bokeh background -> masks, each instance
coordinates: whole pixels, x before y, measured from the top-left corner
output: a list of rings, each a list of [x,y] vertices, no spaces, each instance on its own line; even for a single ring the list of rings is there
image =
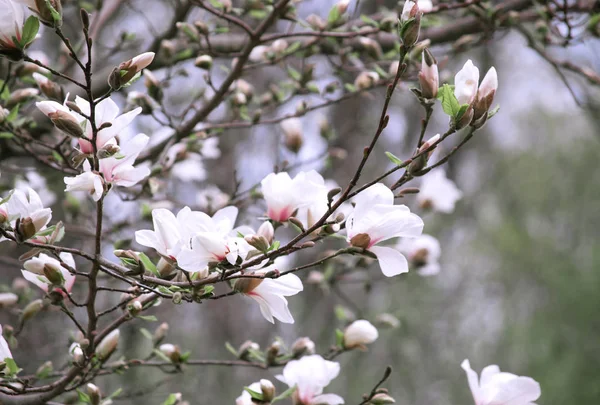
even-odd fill
[[[288,299],[296,324],[268,324],[253,303],[237,296],[212,302],[174,306],[167,302],[149,312],[170,325],[167,341],[193,353],[192,358],[231,359],[224,342],[237,346],[249,338],[265,348],[279,336],[289,346],[298,336],[310,336],[323,354],[335,340],[334,330],[354,317],[374,320],[382,313],[391,313],[402,322],[398,328],[380,329],[380,338],[365,352],[355,351],[338,357],[343,372],[326,390],[340,394],[352,405],[380,379],[386,365],[392,365],[394,372],[385,385],[400,405],[470,404],[472,400],[460,362],[467,357],[477,371],[489,364],[498,364],[503,370],[534,377],[542,385],[541,405],[594,404],[600,400],[600,293],[600,171],[599,92],[567,73],[568,88],[552,67],[531,50],[518,33],[497,34],[483,46],[457,54],[444,47],[433,48],[441,63],[441,79],[448,82],[467,59],[472,58],[482,73],[492,66],[497,67],[500,85],[496,100],[501,110],[447,166],[447,173],[465,194],[452,215],[423,212],[409,196],[404,202],[425,218],[425,232],[436,236],[442,244],[442,272],[434,277],[422,278],[415,272],[389,279],[382,277],[376,265],[363,267],[328,288],[306,283],[304,292]],[[326,178],[345,185],[376,128],[385,92],[380,89],[303,117],[305,144],[297,156],[282,148],[280,126],[263,126],[247,130],[226,130],[219,138],[220,158],[202,162],[208,172],[205,181],[186,182],[176,178],[163,181],[165,199],[177,210],[185,204],[200,206],[197,193],[214,184],[226,193],[233,192],[234,168],[245,190],[286,160],[291,164],[314,160],[301,168],[318,168]],[[184,374],[165,374],[149,368],[134,369],[122,375],[98,379],[97,384],[108,394],[121,386],[127,396],[116,403],[161,403],[170,392],[180,392],[192,404],[233,403],[245,384],[276,375],[277,370],[187,367]],[[28,177],[38,191],[44,187],[30,171],[39,170],[49,190],[42,198],[52,204],[55,219],[67,220],[67,244],[89,248],[86,233],[92,232],[91,205],[81,198],[81,213],[74,218],[65,207],[76,200],[64,201],[62,176],[37,166],[21,156],[0,161],[3,188],[11,188],[13,179]],[[384,151],[406,158],[414,147],[423,111],[409,90],[414,84],[403,81],[392,102],[390,122],[363,175],[365,181],[391,167]],[[13,354],[19,365],[29,373],[45,360],[52,360],[56,368],[65,364],[71,323],[56,310],[42,313],[26,327]],[[167,19],[158,18],[171,10],[168,2],[127,1],[103,32],[100,43],[109,45],[124,31],[136,32],[140,49],[153,38],[149,25],[159,32]],[[141,202],[122,202],[115,198],[108,203],[109,240],[131,239],[131,230],[121,224],[133,220],[135,229],[150,228],[149,222],[140,218]],[[147,355],[152,346],[139,331],[142,326],[152,331],[159,323],[138,321],[122,326],[119,353],[130,358]],[[175,78],[166,95],[175,110],[204,85],[202,73],[186,62],[173,69],[187,69],[188,77]],[[567,51],[559,50],[556,55],[596,70],[600,69],[599,43],[588,40]],[[21,268],[14,247],[5,242],[1,246],[0,282],[8,289]],[[318,122],[325,116],[338,136],[330,145],[348,151],[345,159],[311,159],[322,155],[329,146],[319,137]],[[280,65],[252,72],[246,79],[259,90],[287,76]],[[99,53],[98,69],[136,55],[133,48],[114,53]],[[335,78],[324,57],[311,57],[321,86]],[[334,2],[305,0],[299,8],[301,15],[317,12],[324,16]],[[438,104],[427,136],[446,131],[448,121]],[[135,131],[157,134],[161,128],[149,116],[137,119]],[[256,226],[263,206],[242,205],[244,220]],[[271,115],[293,112],[300,101],[315,102],[316,98],[298,97]],[[52,58],[55,40],[47,35],[35,44]],[[0,323],[16,324],[17,315],[13,311],[1,309]],[[110,306],[119,297],[102,292],[99,307]],[[381,2],[363,1],[361,12],[373,12]],[[211,119],[227,120],[228,111],[224,105]],[[295,264],[307,263],[314,255],[295,257]],[[351,82],[355,72],[344,72],[341,77]],[[76,286],[77,293],[83,301],[84,285]],[[440,149],[448,151],[458,135]],[[222,74],[216,67],[213,71],[216,83]],[[322,249],[337,246],[330,241]],[[229,59],[215,61],[228,65]]]

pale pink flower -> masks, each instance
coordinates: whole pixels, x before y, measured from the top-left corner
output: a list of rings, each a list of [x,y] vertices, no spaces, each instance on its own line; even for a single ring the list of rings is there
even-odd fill
[[[470,59],[464,64],[462,69],[455,75],[455,86],[454,93],[460,105],[467,104],[471,104],[474,100],[477,94],[479,79],[479,70]]]
[[[440,271],[439,259],[441,255],[441,249],[439,241],[431,235],[424,234],[416,238],[408,239],[402,239],[398,242],[397,247],[401,252],[407,256],[410,263],[418,269],[419,276],[432,276],[438,274]]]
[[[433,170],[424,177],[421,185],[419,194],[417,196],[417,201],[422,208],[430,208],[436,211],[444,213],[450,213],[454,211],[456,202],[462,198],[462,193],[451,180],[447,178],[444,169],[439,168]]]
[[[372,343],[378,338],[378,331],[368,320],[357,320],[350,324],[344,331],[344,347],[349,348],[361,346]]]
[[[10,0],[0,0],[0,9],[2,12],[2,18],[0,18],[0,50],[6,50],[17,49],[18,45],[13,42],[13,37],[19,41],[21,40],[24,21],[24,8]]]
[[[68,292],[71,292],[76,276],[63,266],[60,261],[45,254],[41,253],[39,256],[28,260],[23,264],[24,269],[22,272],[24,278],[37,286],[47,293],[50,286],[54,284],[44,275],[44,267],[48,266],[54,270],[60,272],[65,283],[61,286]],[[75,263],[71,254],[63,252],[59,256],[63,262],[71,268],[75,269]]]

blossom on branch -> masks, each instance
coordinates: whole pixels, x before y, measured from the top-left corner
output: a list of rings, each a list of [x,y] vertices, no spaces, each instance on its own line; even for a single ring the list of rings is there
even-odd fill
[[[408,272],[408,262],[402,253],[395,247],[385,247],[376,245],[389,239],[399,237],[414,238],[421,235],[424,224],[420,217],[410,212],[409,208],[403,205],[394,205],[394,196],[391,190],[382,183],[378,183],[366,189],[355,197],[356,204],[354,210],[349,216],[346,222],[347,240],[352,246],[365,249],[371,252],[376,256],[382,271],[385,276],[389,277]]]
[[[439,259],[441,255],[441,249],[439,241],[431,235],[424,234],[414,239],[401,239],[396,247],[407,256],[410,264],[418,269],[419,276],[430,276],[438,274],[440,269]]]
[[[492,365],[488,366],[483,369],[480,377],[471,368],[469,360],[465,359],[461,365],[467,375],[469,386],[474,399],[475,405],[536,405],[532,402],[536,400],[541,396],[540,384],[530,377],[518,376],[511,373],[501,372],[497,365]]]
[[[368,320],[357,320],[352,323],[345,329],[344,334],[343,343],[344,347],[349,349],[358,347],[366,350],[365,344],[373,343],[378,337],[378,331]]]
[[[297,360],[292,360],[286,364],[281,375],[275,377],[290,387],[296,386],[297,388],[293,395],[293,400],[295,405],[319,405],[324,404],[333,405],[344,404],[344,399],[335,394],[322,394],[324,388],[334,379],[338,376],[340,369],[339,363],[326,360],[322,357],[318,355],[310,355]]]
[[[104,191],[104,183],[102,177],[98,174],[88,171],[74,177],[65,177],[64,181],[66,185],[65,192],[80,191],[85,191],[91,194],[94,201],[98,201],[101,197]]]
[[[76,276],[63,266],[60,261],[41,252],[38,256],[26,261],[23,265],[22,275],[27,280],[37,286],[44,291],[48,292],[50,286],[64,288],[67,292],[71,292]],[[70,253],[63,252],[58,256],[65,264],[74,269],[75,265],[74,259]]]
[[[282,222],[287,221],[294,213],[298,208],[309,205],[319,197],[326,190],[323,178],[320,174],[313,170],[299,173],[292,179],[286,172],[268,174],[261,182],[262,192],[267,204],[267,216],[275,221]]]
[[[32,238],[39,232],[44,230],[51,219],[52,213],[51,208],[44,208],[41,200],[38,194],[32,189],[28,188],[26,192],[18,189],[15,190],[6,204],[3,210],[0,206],[0,211],[6,210],[6,218],[11,221],[11,225],[15,231],[15,236],[23,240],[27,240]]]

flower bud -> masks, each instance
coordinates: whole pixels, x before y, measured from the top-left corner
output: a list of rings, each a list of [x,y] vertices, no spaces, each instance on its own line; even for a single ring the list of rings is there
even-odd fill
[[[248,101],[247,98],[244,93],[240,92],[235,92],[233,95],[232,100],[232,104],[235,106],[242,106],[246,105]]]
[[[238,352],[238,357],[243,360],[247,360],[249,357],[251,351],[256,351],[260,350],[260,346],[257,343],[247,340],[239,347]]]
[[[60,269],[55,265],[51,263],[46,263],[43,268],[43,272],[46,278],[54,285],[58,286],[62,286],[64,282],[64,278]]]
[[[176,268],[176,266],[170,261],[162,257],[161,257],[158,262],[156,266],[156,268],[159,273],[161,277],[166,277],[172,273]]]
[[[280,124],[284,134],[284,142],[287,149],[294,153],[298,153],[303,144],[303,134],[302,123],[300,119],[296,118],[290,118],[281,122]]]
[[[491,67],[480,84],[474,104],[474,113],[473,120],[476,121],[486,115],[490,108],[494,98],[498,85],[497,73],[494,67]]]
[[[338,10],[339,14],[343,14],[347,11],[350,1],[351,0],[339,0],[337,4],[335,6]]]
[[[404,4],[401,16],[401,22],[404,23],[412,18],[415,18],[419,12],[420,11],[416,1],[411,0],[407,0]]]
[[[238,79],[235,83],[235,89],[240,92],[244,94],[248,100],[249,99],[253,97],[254,92],[254,88],[251,84],[246,81],[242,79]]]
[[[106,360],[116,349],[118,345],[120,334],[119,330],[115,329],[106,336],[98,345],[95,352],[100,360]]]
[[[29,99],[38,95],[40,90],[33,88],[23,88],[12,92],[12,93],[6,102],[6,107],[11,108],[18,104],[22,104]]]
[[[393,397],[386,393],[381,392],[374,395],[369,402],[369,404],[378,405],[392,404],[396,402],[395,401]]]
[[[31,8],[38,16],[41,22],[51,26],[56,26],[60,27],[62,24],[62,5],[60,0],[49,0],[48,2],[45,0],[34,0],[35,8]],[[55,19],[52,11],[54,11],[58,16],[56,20]],[[31,0],[26,3],[31,5]]]
[[[199,36],[200,34],[196,26],[189,23],[183,22],[177,22],[176,25],[177,29],[181,31],[184,35],[188,37],[188,39],[195,42],[199,41],[200,37]]]
[[[208,25],[202,21],[198,20],[194,22],[194,25],[200,34],[205,35],[205,36],[209,34],[210,33]]]
[[[325,20],[324,20],[319,16],[315,14],[310,14],[306,19],[306,21],[314,31],[322,31],[326,29],[327,28],[327,24]]]
[[[152,63],[155,56],[154,52],[145,52],[127,61],[121,63],[111,74],[109,78],[109,83],[113,89],[117,90],[124,85],[130,82],[134,77],[138,73]]]
[[[344,348],[350,349],[358,347],[364,347],[364,345],[374,342],[378,337],[378,331],[371,323],[365,320],[356,320],[345,329],[343,342]]]
[[[269,248],[270,244],[265,237],[257,235],[249,235],[244,238],[247,243],[258,250],[262,252],[266,252]]]
[[[420,34],[420,30],[422,13],[417,11],[416,15],[407,21],[403,23],[402,27],[400,31],[400,35],[403,43],[405,47],[409,48],[413,46],[418,40]],[[415,4],[415,8],[418,10],[418,6]]]
[[[387,313],[383,313],[379,315],[378,315],[376,319],[376,323],[381,327],[388,328],[392,328],[390,329],[396,328],[400,326],[400,321],[398,318],[391,314]]]
[[[270,49],[273,53],[279,54],[283,53],[288,47],[288,42],[284,39],[280,39],[276,40],[271,44]]]
[[[130,303],[127,307],[128,312],[133,316],[137,316],[142,310],[143,309],[143,305],[139,300],[135,299]]]
[[[35,225],[31,217],[27,217],[18,221],[16,236],[19,241],[24,241],[29,239],[34,236],[37,232]]]
[[[178,305],[182,303],[183,297],[182,293],[178,291],[174,293],[172,297],[172,302],[176,305]]]
[[[456,130],[459,130],[466,127],[467,126],[473,121],[474,114],[474,110],[472,105],[471,104],[458,120],[455,120],[453,124],[454,124]]]
[[[14,305],[18,302],[19,297],[15,294],[13,293],[8,292],[4,293],[0,293],[0,308],[5,308],[10,307]]]
[[[0,124],[4,122],[4,121],[8,116],[10,113],[10,111],[2,107],[0,107]]]
[[[69,351],[70,354],[74,364],[78,365],[82,365],[85,359],[82,347],[79,343],[74,343],[70,346]]]
[[[350,243],[352,246],[360,248],[367,249],[368,248],[371,241],[370,236],[366,233],[360,233],[351,238]]]
[[[281,348],[281,344],[279,341],[275,341],[267,348],[266,359],[266,361],[268,365],[272,365],[276,364],[276,361],[277,357],[280,353]]]
[[[275,396],[276,392],[276,388],[275,387],[271,381],[267,379],[261,379],[260,382],[260,386],[263,397],[263,401],[267,403],[271,402]]]
[[[266,221],[258,228],[257,233],[257,235],[264,237],[270,245],[273,241],[274,237],[274,228],[270,221]]]
[[[115,144],[107,144],[102,147],[102,148],[98,150],[97,157],[100,159],[111,157],[118,153],[120,149],[119,145]]]
[[[209,55],[200,55],[202,56],[198,56],[195,60],[195,66],[201,69],[208,70],[210,70],[213,64],[213,58]]]
[[[383,53],[380,44],[376,41],[370,38],[366,37],[360,37],[359,42],[364,50],[370,56],[375,59],[380,59]]]
[[[23,322],[30,319],[34,316],[41,311],[44,306],[43,301],[42,299],[38,299],[29,303],[24,309],[21,317],[22,317]]]
[[[64,93],[61,86],[54,82],[50,80],[45,76],[36,72],[32,75],[42,93],[42,94],[51,99],[63,101],[64,97]]]
[[[263,280],[261,278],[247,277],[243,277],[237,279],[234,284],[233,289],[241,293],[246,294],[252,291],[261,284]]]
[[[153,336],[153,343],[156,345],[160,343],[168,333],[169,327],[168,323],[164,322],[155,329]]]
[[[305,355],[310,355],[315,353],[315,344],[310,338],[306,337],[301,337],[296,340],[293,344],[291,348],[292,356],[294,358],[298,358]]]
[[[86,391],[92,405],[99,405],[100,403],[101,397],[101,393],[99,388],[95,385],[91,383],[88,383],[86,387]]]
[[[65,111],[58,110],[47,115],[56,127],[58,129],[70,136],[77,138],[81,138],[84,134],[83,129],[77,119],[71,114]]]
[[[181,355],[179,347],[175,345],[166,343],[168,344],[164,344],[160,345],[159,350],[165,355],[174,363],[179,363],[181,360]]]
[[[435,59],[429,50],[425,49],[422,55],[422,67],[418,76],[421,88],[421,96],[427,99],[435,99],[437,96],[439,85],[439,77],[437,63]]]
[[[379,75],[375,72],[361,72],[356,78],[354,82],[354,86],[355,86],[357,90],[362,90],[370,88],[378,81]]]

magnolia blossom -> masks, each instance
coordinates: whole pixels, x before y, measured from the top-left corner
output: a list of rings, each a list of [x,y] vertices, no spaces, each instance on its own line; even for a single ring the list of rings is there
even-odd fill
[[[377,257],[379,264],[384,275],[389,277],[408,272],[408,264],[406,259],[396,247],[375,246],[381,242],[397,237],[415,238],[421,234],[424,224],[420,217],[410,212],[409,208],[403,205],[394,205],[394,196],[391,190],[381,183],[377,183],[365,190],[355,198],[356,204],[354,210],[349,216],[346,222],[347,240],[353,246],[367,249]]]
[[[2,292],[4,293],[0,293],[0,308],[9,307],[14,305],[18,302],[19,298],[16,294],[9,292]]]
[[[427,7],[428,1],[418,1],[418,3],[412,0],[405,1],[401,15],[401,22],[405,22],[414,17],[421,10],[421,5]]]
[[[202,212],[190,212],[188,221],[183,225],[187,230],[187,236],[176,254],[177,264],[183,269],[190,272],[200,272],[200,277],[206,277],[208,273],[208,264],[227,260],[232,264],[236,263],[238,257],[245,259],[251,248],[245,240],[237,236],[237,232],[253,232],[244,227],[234,229],[235,222],[238,212],[237,207],[225,207],[215,213],[213,218]]]
[[[116,329],[111,332],[100,342],[96,348],[95,352],[98,357],[102,360],[107,359],[117,348],[120,336],[120,333],[118,329]]]
[[[11,50],[18,49],[18,44],[14,44],[13,37],[20,41],[22,36],[22,32],[24,20],[24,10],[22,6],[17,4],[10,0],[0,0],[0,10],[2,10],[2,18],[0,18],[0,50]]]
[[[98,150],[105,146],[109,142],[119,135],[132,121],[142,110],[141,106],[124,114],[119,115],[120,109],[112,99],[108,98],[96,104],[95,109],[95,120],[96,128],[101,128],[103,124],[111,123],[111,125],[97,131],[96,146]],[[82,116],[76,112],[72,111],[64,105],[53,101],[44,101],[36,103],[36,106],[47,116],[51,118],[51,114],[60,111],[68,113],[82,125],[85,131],[84,134],[86,138],[91,140],[93,137],[93,132],[92,125]],[[78,96],[75,99],[75,103],[82,113],[89,116],[91,111],[89,102]],[[91,142],[80,137],[78,141],[82,153],[90,154],[94,152]]]
[[[349,348],[360,347],[374,342],[378,337],[378,331],[368,320],[357,320],[352,323],[345,329],[343,342],[345,348]]]
[[[419,194],[417,196],[417,201],[422,208],[430,208],[436,211],[444,213],[450,213],[454,210],[456,202],[462,198],[462,193],[451,180],[448,179],[443,169],[438,168],[433,170],[424,177],[421,185]]]
[[[267,60],[267,54],[270,50],[269,46],[263,45],[259,45],[255,47],[254,47],[250,53],[249,56],[249,60],[253,62],[261,62]]]
[[[54,277],[59,274],[58,278],[62,280],[63,284],[61,286],[68,292],[70,292],[75,281],[75,275],[62,265],[60,261],[41,252],[38,256],[26,261],[23,265],[24,269],[22,272],[24,278],[37,286],[47,293],[50,286],[57,285],[56,280],[51,281],[48,277],[53,278],[52,272],[54,272]],[[59,256],[65,264],[74,269],[76,265],[71,254],[63,252]]]
[[[2,327],[0,324],[0,361],[4,361],[7,357],[8,358],[12,359],[13,357],[7,342],[3,336],[2,331]]]
[[[297,388],[293,395],[293,400],[295,405],[314,405],[321,404],[336,405],[344,403],[344,399],[335,394],[322,394],[324,388],[334,379],[338,376],[340,369],[339,363],[325,360],[320,355],[310,355],[297,360],[293,360],[287,363],[283,370],[282,374],[275,377],[290,387],[296,386]]]
[[[437,96],[439,85],[439,76],[437,63],[435,59],[428,49],[425,49],[422,55],[422,65],[421,70],[418,75],[418,78],[420,83],[422,96],[429,99],[433,99]]]
[[[471,104],[474,100],[477,94],[479,79],[479,70],[470,59],[464,64],[462,69],[455,75],[455,87],[454,92],[459,104]]]
[[[321,175],[312,170],[308,172],[301,172],[292,179],[287,172],[276,173],[272,173],[266,176],[261,182],[263,195],[266,201],[268,210],[266,215],[273,220],[281,222],[288,220],[298,208],[309,205],[322,194],[325,189],[324,181]]]
[[[433,8],[433,4],[431,0],[418,0],[418,4],[419,8],[422,12],[426,13],[430,12]]]
[[[431,235],[424,234],[414,239],[403,239],[397,244],[398,249],[406,255],[411,264],[418,268],[418,273],[422,276],[430,276],[438,274],[440,269],[439,259],[441,255],[441,249],[439,241]]]
[[[475,405],[536,405],[532,402],[536,400],[541,396],[540,384],[530,377],[519,376],[505,372],[501,372],[497,365],[492,365],[485,367],[482,371],[480,379],[475,371],[471,369],[470,363],[467,359],[462,362],[461,366],[466,372],[470,388],[474,399]]]
[[[114,184],[125,187],[130,187],[136,184],[150,174],[150,169],[147,167],[134,167],[133,164],[139,155],[143,150],[149,141],[149,137],[144,134],[138,134],[125,144],[121,146],[119,155],[99,160],[100,171],[105,181]]]
[[[45,229],[52,216],[52,212],[50,208],[44,208],[41,200],[38,194],[33,189],[29,188],[26,191],[15,189],[6,206],[9,220],[21,219],[21,226],[31,221],[31,229],[25,229],[25,233],[21,235],[29,239],[39,232]],[[13,226],[16,226],[16,222],[13,222]]]
[[[241,392],[241,394],[236,400],[236,405],[256,405],[254,404],[256,403],[252,402],[252,397],[250,393],[245,390]],[[261,383],[259,382],[254,382],[248,386],[248,388],[255,392],[262,394]]]
[[[75,177],[65,177],[64,181],[66,185],[65,191],[69,192],[76,191],[85,191],[90,193],[95,201],[98,201],[101,197],[104,190],[103,181],[102,177],[97,174],[88,171],[81,174]]]

